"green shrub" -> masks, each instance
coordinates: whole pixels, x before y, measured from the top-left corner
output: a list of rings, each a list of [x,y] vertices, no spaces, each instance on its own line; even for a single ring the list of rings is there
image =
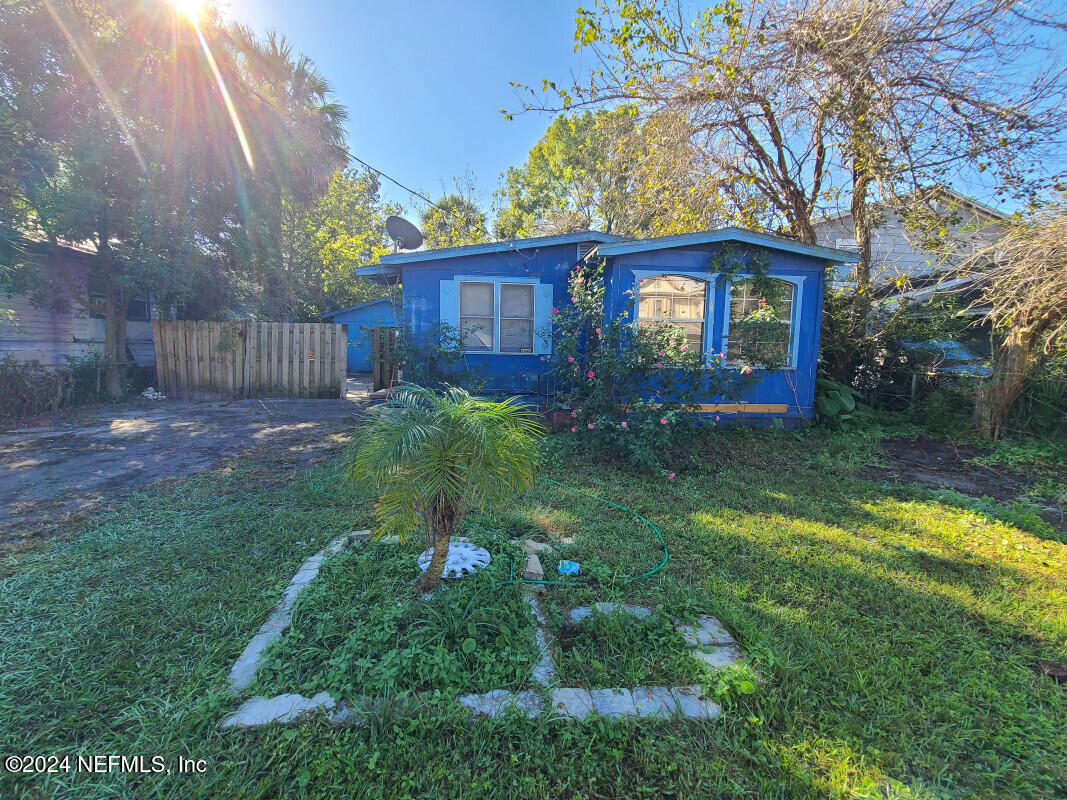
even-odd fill
[[[41,365],[38,361],[18,361],[11,354],[0,359],[0,421],[27,418],[69,407],[103,402],[109,399],[103,392],[103,379],[104,359],[100,353],[92,351],[83,356],[66,357],[67,367],[51,369]],[[127,392],[139,392],[149,385],[154,375],[154,369],[135,367],[127,370],[126,385]]]
[[[605,319],[603,269],[599,264],[572,272],[569,286],[570,306],[553,310],[553,356],[541,358],[550,363],[558,405],[571,411],[573,423],[569,429],[575,445],[625,461],[640,471],[672,476],[670,470],[677,451],[682,451],[696,423],[695,406],[711,397],[735,399],[760,378],[752,367],[727,368],[722,353],[705,360],[704,353],[690,345],[682,328],[669,324],[636,327],[630,322],[634,298],[631,291],[627,307],[613,319]]]

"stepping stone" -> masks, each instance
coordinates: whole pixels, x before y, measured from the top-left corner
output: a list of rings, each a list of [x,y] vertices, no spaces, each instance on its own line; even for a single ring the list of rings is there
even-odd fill
[[[555,676],[555,672],[546,633],[542,628],[538,627],[535,633],[535,639],[540,655],[540,660],[534,667],[532,673],[532,680],[544,686],[548,686],[553,680]]]
[[[551,698],[553,713],[559,716],[583,720],[594,711],[594,703],[590,692],[579,688],[561,688],[552,690]]]
[[[633,702],[638,715],[644,717],[654,716],[659,717],[670,716],[675,710],[676,703],[669,688],[661,687],[635,687],[632,691]]]
[[[700,688],[697,686],[673,687],[670,691],[673,700],[679,713],[687,717],[699,719],[713,719],[721,713],[721,708],[715,703],[709,700],[700,699]]]
[[[220,723],[220,728],[250,728],[276,722],[282,723],[291,722],[307,712],[319,709],[334,709],[335,701],[327,692],[320,692],[309,699],[297,694],[284,694],[269,698],[259,696],[251,698]]]
[[[698,617],[696,623],[690,624],[676,624],[675,627],[691,647],[734,644],[733,638],[720,621],[713,617],[703,615]]]
[[[580,606],[571,610],[568,615],[569,620],[574,623],[579,623],[593,616],[592,608],[589,606]]]
[[[739,649],[733,645],[724,646],[706,646],[692,651],[691,655],[714,669],[720,669],[724,667],[735,666],[741,663],[743,658]]]
[[[522,550],[531,555],[537,555],[551,553],[554,549],[551,544],[534,541],[535,540],[525,539],[519,545]]]
[[[597,602],[592,606],[595,610],[605,615],[620,612],[620,611],[640,619],[650,618],[653,614],[652,610],[644,607],[626,604],[618,604],[610,602]]]
[[[629,689],[600,689],[590,691],[594,708],[599,715],[606,717],[633,716],[637,715],[637,711],[632,693]]]
[[[533,553],[529,553],[527,563],[523,573],[524,580],[544,580],[545,578],[543,569],[539,557]]]
[[[579,623],[593,616],[594,610],[605,615],[620,612],[642,619],[651,617],[654,613],[649,609],[644,607],[626,604],[618,604],[610,602],[598,602],[591,606],[581,606],[571,610],[567,616],[572,623]]]
[[[511,708],[519,709],[526,717],[534,717],[543,712],[543,704],[539,696],[534,692],[530,691],[514,694],[506,690],[493,690],[483,694],[471,694],[460,696],[457,700],[476,714],[482,714],[494,718],[502,716]]]

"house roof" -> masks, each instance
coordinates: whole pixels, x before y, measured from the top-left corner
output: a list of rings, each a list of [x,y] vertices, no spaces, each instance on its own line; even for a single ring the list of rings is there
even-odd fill
[[[321,315],[321,319],[326,319],[350,312],[382,304],[390,304],[393,302],[387,297],[383,297],[350,307]]]
[[[992,207],[982,203],[974,198],[960,193],[948,187],[940,187],[926,191],[944,196],[957,203],[970,206],[982,213],[995,219],[1002,220],[1007,219],[1009,215]],[[812,224],[816,226],[843,219],[852,215],[848,209],[836,213],[823,215],[813,220]],[[887,204],[874,204],[881,207]]]
[[[851,252],[815,245],[810,245],[786,238],[735,227],[728,227],[720,229],[652,238],[616,241],[600,244],[597,249],[598,256],[613,256],[654,250],[711,244],[726,241],[737,241],[769,248],[820,258],[833,263],[853,263],[859,260],[858,254]]]
[[[603,243],[623,240],[625,237],[594,231],[584,231],[572,233],[515,240],[498,241],[475,245],[396,253],[381,257],[381,265],[385,267],[416,262],[454,258],[541,247],[589,242]],[[378,265],[361,268],[356,271],[361,275],[388,274],[392,271],[385,270],[373,271]]]

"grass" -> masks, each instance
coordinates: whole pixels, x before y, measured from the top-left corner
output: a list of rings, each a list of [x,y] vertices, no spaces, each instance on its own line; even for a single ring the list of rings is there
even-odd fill
[[[505,541],[475,531],[470,537],[475,545],[485,546],[493,557],[489,567],[459,581],[444,580],[428,601],[414,595],[411,588],[418,574],[417,559],[423,545],[422,537],[413,537],[404,545],[375,542],[351,549],[323,565],[319,576],[298,598],[291,627],[270,649],[250,693],[268,696],[295,691],[309,696],[324,690],[341,699],[437,690],[446,695],[502,689],[522,690],[528,688],[532,668],[538,657],[533,640],[534,620],[516,585],[497,586],[511,577],[517,564],[521,569],[521,550]]]
[[[553,631],[554,659],[559,685],[568,687],[603,688],[646,686],[680,686],[700,683],[705,676],[679,633],[673,628],[667,615],[661,612],[653,618],[638,619],[625,613],[599,614],[579,624],[556,624]]]
[[[558,723],[547,719],[475,721],[442,705],[401,713],[386,703],[364,728],[332,729],[323,722],[236,733],[214,727],[232,703],[223,690],[229,667],[269,612],[298,565],[334,535],[370,524],[370,508],[360,497],[317,490],[329,484],[330,465],[279,486],[255,464],[241,463],[136,496],[118,510],[90,516],[70,538],[21,556],[0,588],[0,752],[27,755],[160,755],[176,766],[178,756],[207,759],[204,774],[70,773],[0,776],[0,796],[7,798],[539,797],[962,798],[1052,798],[1067,795],[1067,691],[1034,669],[1036,658],[1067,662],[1067,544],[1005,521],[1006,510],[915,487],[892,487],[851,479],[841,465],[858,466],[871,458],[870,437],[727,431],[693,442],[711,468],[666,482],[620,472],[552,443],[544,474],[632,507],[662,528],[671,550],[670,565],[646,581],[625,581],[659,563],[659,543],[629,516],[582,496],[540,482],[532,493],[474,521],[506,538],[521,534],[558,542],[561,555],[582,562],[589,586],[550,590],[551,603],[561,609],[598,600],[636,602],[683,615],[714,614],[732,630],[759,676],[755,692],[731,691],[729,675],[723,681],[724,715],[714,722]]]

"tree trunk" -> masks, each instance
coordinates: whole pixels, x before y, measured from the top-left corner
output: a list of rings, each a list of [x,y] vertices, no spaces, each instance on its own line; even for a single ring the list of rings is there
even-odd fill
[[[993,373],[980,387],[974,418],[976,429],[985,436],[996,440],[1002,435],[1008,413],[1025,388],[1027,368],[1035,336],[1029,328],[1012,327],[995,354]]]
[[[414,588],[418,594],[425,594],[434,590],[440,582],[448,554],[451,536],[462,515],[460,511],[454,508],[446,502],[432,504],[430,512],[431,519],[430,526],[433,531],[433,550],[430,563],[427,569],[417,581]]]

